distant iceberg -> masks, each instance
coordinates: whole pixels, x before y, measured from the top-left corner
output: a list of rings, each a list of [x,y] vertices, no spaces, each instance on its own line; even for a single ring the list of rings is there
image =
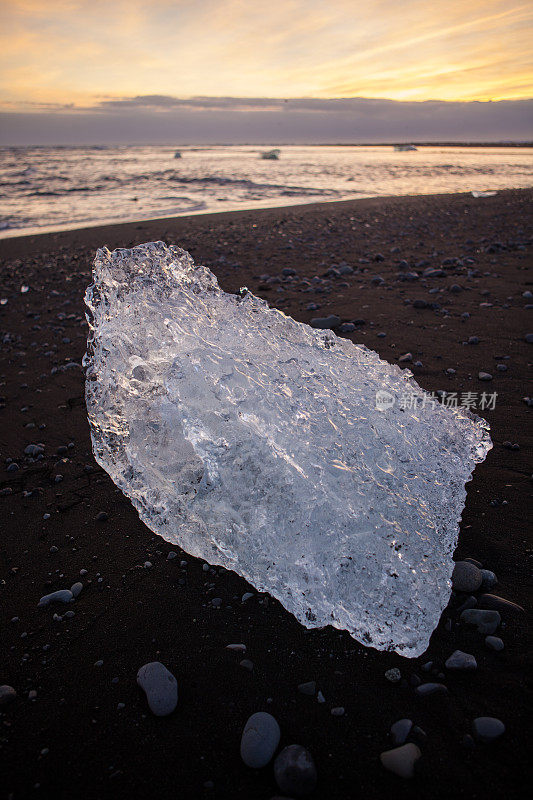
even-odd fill
[[[394,146],[394,151],[399,152],[413,151],[417,151],[417,147],[411,144],[398,144]]]
[[[273,150],[261,152],[260,156],[261,158],[267,160],[278,160],[281,152],[279,149],[271,149]]]

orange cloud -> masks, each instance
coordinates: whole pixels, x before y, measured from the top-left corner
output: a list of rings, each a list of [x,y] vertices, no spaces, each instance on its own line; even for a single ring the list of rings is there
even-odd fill
[[[403,100],[507,99],[533,97],[531,38],[533,7],[520,1],[510,6],[503,0],[436,0],[432,3],[420,0],[368,0],[364,5],[348,0],[315,1],[311,0],[195,0],[4,0],[0,18],[0,99],[5,107],[30,102],[90,105],[98,95],[131,96],[148,94],[274,97],[292,96],[329,97],[365,96]]]

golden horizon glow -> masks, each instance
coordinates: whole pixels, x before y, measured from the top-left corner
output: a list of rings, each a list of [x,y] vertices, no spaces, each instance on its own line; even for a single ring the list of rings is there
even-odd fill
[[[533,98],[533,76],[531,50],[533,4],[498,0],[436,0],[431,4],[421,0],[369,0],[361,7],[352,0],[261,0],[251,3],[240,0],[65,0],[4,0],[0,17],[0,106],[5,110],[45,110],[58,107],[91,108],[108,99],[158,94],[176,97],[333,98],[362,97],[403,101],[479,101]]]

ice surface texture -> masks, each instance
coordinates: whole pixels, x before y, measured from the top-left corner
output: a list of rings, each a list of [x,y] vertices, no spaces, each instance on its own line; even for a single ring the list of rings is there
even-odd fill
[[[409,373],[385,362],[365,347],[295,321],[244,290],[238,295],[223,293],[210,269],[195,265],[186,251],[157,242],[114,251],[98,250],[92,283],[87,292],[91,329],[88,345],[86,397],[95,458],[130,499],[149,528],[196,557],[238,572],[259,590],[271,593],[307,627],[336,626],[368,645],[413,656],[423,653],[449,597],[452,562],[465,495],[465,483],[491,446],[487,424],[466,411],[434,406]],[[385,391],[395,404],[377,411],[376,392]],[[401,407],[404,396],[415,397],[417,408]]]

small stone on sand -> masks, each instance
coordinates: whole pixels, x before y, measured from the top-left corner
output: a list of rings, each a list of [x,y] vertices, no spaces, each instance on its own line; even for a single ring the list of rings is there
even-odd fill
[[[150,662],[141,667],[137,674],[137,683],[145,692],[150,710],[157,716],[166,716],[172,713],[175,709],[177,705],[178,695],[178,688],[176,679],[168,669],[160,662]]]
[[[385,769],[403,778],[413,778],[415,763],[421,756],[421,752],[417,745],[409,743],[394,749],[383,752],[380,756],[380,761]]]
[[[240,751],[241,757],[246,766],[256,769],[264,767],[270,762],[279,743],[281,734],[279,726],[275,718],[267,712],[256,712],[249,717],[244,728],[241,740]]]
[[[274,762],[274,775],[279,788],[282,792],[299,797],[309,794],[315,789],[317,781],[317,774],[314,761],[309,751],[300,745],[294,744],[283,749]]]

